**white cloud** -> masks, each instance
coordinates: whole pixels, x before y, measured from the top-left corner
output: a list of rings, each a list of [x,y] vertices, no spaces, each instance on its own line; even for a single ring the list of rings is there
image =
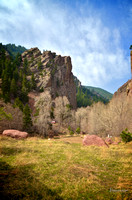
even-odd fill
[[[41,50],[45,49],[49,49],[63,55],[70,55],[72,59],[73,67],[73,71],[76,76],[80,79],[83,85],[90,85],[102,87],[106,89],[110,83],[122,78],[126,74],[128,73],[129,63],[128,58],[125,58],[124,52],[120,46],[121,39],[120,32],[117,28],[112,31],[109,27],[105,27],[101,19],[98,15],[91,16],[91,9],[88,15],[77,16],[75,12],[71,13],[67,8],[64,9],[60,4],[56,4],[51,1],[40,1],[37,3],[26,0],[21,1],[19,0],[12,0],[8,1],[2,0],[1,5],[3,9],[4,14],[0,12],[0,40],[5,43],[12,43],[24,45],[28,48],[38,46]]]

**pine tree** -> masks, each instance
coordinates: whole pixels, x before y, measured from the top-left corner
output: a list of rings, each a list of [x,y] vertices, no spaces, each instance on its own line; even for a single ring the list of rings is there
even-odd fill
[[[15,100],[14,105],[12,106],[17,107],[19,107],[20,110],[23,111],[23,108],[24,106],[21,100],[17,97]]]
[[[18,68],[20,65],[22,60],[20,52],[19,54],[18,52],[15,58],[14,62]]]
[[[41,70],[42,69],[42,65],[41,58],[38,62],[38,69]]]
[[[21,90],[20,96],[20,100],[24,103],[27,103],[28,101],[28,94],[27,89],[23,86]]]
[[[31,112],[31,110],[28,105],[29,104],[26,104],[23,110],[23,126],[24,130],[30,131],[32,126]]]
[[[23,71],[26,75],[28,71],[28,62],[27,58],[24,59],[23,67]]]
[[[10,78],[9,80],[8,75],[6,71],[5,69],[2,74],[2,88],[1,86],[3,98],[5,101],[5,102],[9,102],[10,100],[9,95],[10,97]]]
[[[0,120],[6,119],[11,120],[12,118],[12,117],[11,113],[7,114],[1,106],[0,109]]]
[[[22,84],[23,77],[23,73],[22,68],[19,73],[19,79]]]
[[[36,84],[33,72],[32,74],[31,79],[31,88],[34,89],[36,88]]]
[[[13,78],[11,82],[10,91],[11,96],[16,97],[17,93],[17,87],[15,79]]]
[[[15,80],[16,81],[20,80],[19,79],[18,67],[17,69],[17,66],[13,73],[13,77]]]
[[[24,88],[24,90],[28,93],[30,91],[31,87],[30,82],[29,83],[26,77],[26,75],[23,76],[22,84],[22,88]]]

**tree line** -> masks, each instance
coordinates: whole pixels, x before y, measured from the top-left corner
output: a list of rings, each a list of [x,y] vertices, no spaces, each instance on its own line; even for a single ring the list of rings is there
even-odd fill
[[[10,102],[14,104],[12,105],[15,107],[20,107],[18,108],[22,111],[25,116],[23,119],[24,119],[24,126],[27,125],[30,120],[26,118],[26,115],[31,117],[31,111],[28,105],[28,93],[33,89],[35,89],[36,85],[34,76],[33,72],[31,75],[31,79],[30,83],[27,79],[27,75],[31,74],[30,73],[29,66],[27,58],[26,57],[22,63],[21,53],[20,55],[19,51],[14,59],[10,54],[9,55],[5,48],[1,43],[0,46],[0,71],[1,89],[0,98],[2,98],[6,104]],[[29,124],[31,125],[31,121]]]

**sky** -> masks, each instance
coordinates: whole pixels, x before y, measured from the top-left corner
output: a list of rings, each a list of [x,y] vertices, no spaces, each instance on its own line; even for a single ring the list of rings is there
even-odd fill
[[[66,56],[70,56],[72,61],[72,73],[81,81],[82,85],[99,87],[113,93],[126,82],[131,78],[130,63],[130,45],[132,45],[132,0],[0,0],[0,42],[7,44],[9,43],[24,46],[29,49],[33,47],[38,47],[41,51],[46,50],[50,50],[58,55]]]

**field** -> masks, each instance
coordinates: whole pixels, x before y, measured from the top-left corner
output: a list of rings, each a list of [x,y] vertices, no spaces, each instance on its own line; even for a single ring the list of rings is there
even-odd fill
[[[42,199],[45,200],[66,200],[107,200],[130,200],[132,197],[132,164],[131,160],[132,150],[132,143],[113,145],[108,148],[106,147],[98,147],[92,146],[88,147],[81,145],[82,138],[76,137],[75,140],[71,137],[62,139],[55,139],[49,140],[36,137],[32,137],[25,140],[18,140],[0,136],[0,199],[3,200],[13,199],[18,200],[22,199],[27,200],[38,200]]]

